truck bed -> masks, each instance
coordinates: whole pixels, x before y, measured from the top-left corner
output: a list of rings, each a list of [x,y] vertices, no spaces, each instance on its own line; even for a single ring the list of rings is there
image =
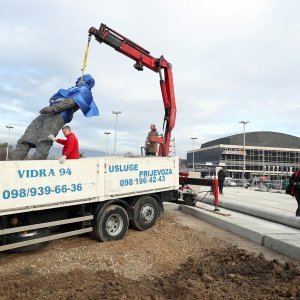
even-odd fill
[[[45,209],[84,203],[105,201],[111,199],[129,197],[135,195],[147,194],[161,191],[176,190],[179,188],[178,176],[178,157],[137,157],[133,158],[115,157],[101,157],[99,158],[85,158],[77,160],[68,160],[63,164],[59,164],[58,160],[51,160],[37,161],[33,160],[23,161],[9,161],[1,162],[0,175],[0,215],[7,215],[21,212]]]

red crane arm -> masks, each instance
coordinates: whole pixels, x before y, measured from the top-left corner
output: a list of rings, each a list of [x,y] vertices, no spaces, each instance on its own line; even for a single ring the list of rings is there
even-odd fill
[[[172,65],[165,60],[163,56],[159,58],[155,58],[151,56],[149,51],[105,25],[102,23],[98,31],[94,26],[89,29],[89,34],[94,36],[98,42],[106,44],[137,62],[133,65],[137,70],[142,71],[144,66],[155,72],[158,72],[160,77],[160,83],[165,111],[164,122],[164,133],[163,137],[153,137],[151,140],[160,144],[158,155],[163,156],[168,156],[171,136],[171,132],[175,125],[176,117],[176,105],[173,80]]]

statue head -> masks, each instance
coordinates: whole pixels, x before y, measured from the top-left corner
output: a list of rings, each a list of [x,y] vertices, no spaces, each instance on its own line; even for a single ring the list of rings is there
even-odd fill
[[[94,79],[90,74],[87,74],[82,77],[84,78],[80,77],[78,78],[76,82],[76,85],[80,85],[82,82],[86,84],[91,89],[93,88],[95,84],[95,80]]]

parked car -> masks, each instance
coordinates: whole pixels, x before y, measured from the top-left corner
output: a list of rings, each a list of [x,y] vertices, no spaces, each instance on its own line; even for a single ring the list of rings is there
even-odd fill
[[[235,182],[237,187],[244,187],[246,188],[250,186],[248,185],[250,185],[248,181],[243,179],[235,179],[234,182]]]
[[[236,185],[235,181],[230,177],[226,177],[224,181],[224,186],[231,187],[235,187]]]
[[[264,181],[263,180],[262,185],[268,188],[269,189],[274,189],[275,187],[272,181]]]

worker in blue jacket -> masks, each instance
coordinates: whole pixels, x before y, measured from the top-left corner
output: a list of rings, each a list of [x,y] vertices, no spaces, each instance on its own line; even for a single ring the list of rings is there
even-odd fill
[[[39,116],[33,120],[17,143],[16,148],[11,152],[11,160],[23,160],[27,155],[31,148],[36,148],[36,150],[30,159],[42,160],[47,158],[50,149],[54,142],[47,137],[51,134],[56,136],[62,127],[67,123],[71,122],[74,113],[80,109],[85,117],[99,116],[98,109],[93,99],[91,90],[95,84],[94,78],[89,73],[81,77],[78,78],[75,86],[68,89],[67,90],[61,89],[49,99],[50,104],[41,110]]]

